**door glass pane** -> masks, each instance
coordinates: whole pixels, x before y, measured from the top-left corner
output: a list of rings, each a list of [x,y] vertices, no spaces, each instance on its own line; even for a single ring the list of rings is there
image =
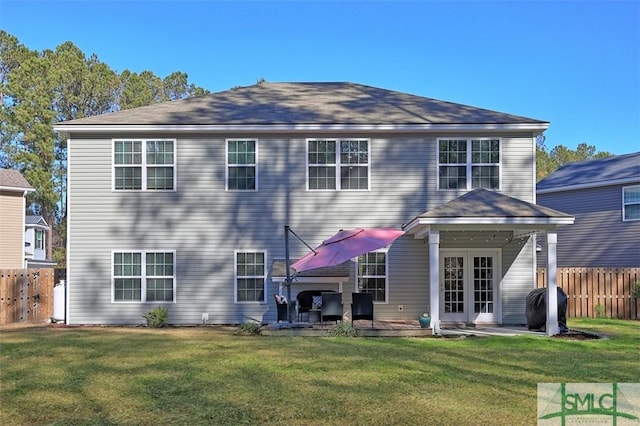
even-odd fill
[[[444,269],[443,280],[444,288],[443,292],[444,300],[444,313],[464,313],[464,257],[444,257]]]
[[[474,313],[493,313],[493,257],[477,256],[473,258],[473,295]]]

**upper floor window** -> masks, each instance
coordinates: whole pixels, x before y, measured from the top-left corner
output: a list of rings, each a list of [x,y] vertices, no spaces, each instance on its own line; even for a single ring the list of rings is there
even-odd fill
[[[257,190],[257,140],[227,140],[227,190],[236,190],[253,191]]]
[[[45,234],[43,230],[39,229],[35,229],[35,248],[38,249],[44,249],[45,243],[44,244],[45,238]]]
[[[114,140],[113,145],[114,180],[113,184],[114,190],[140,190],[144,191],[175,190],[175,140],[143,140]]]
[[[309,139],[307,148],[308,176],[308,190],[369,190],[369,140],[365,139]]]
[[[262,251],[250,252],[243,252],[237,251],[235,254],[235,287],[236,302],[265,302],[266,282],[266,265],[265,263],[266,253]]]
[[[357,266],[357,280],[358,292],[363,293],[372,293],[374,302],[386,302],[387,292],[387,259],[386,252],[370,252],[358,257]]]
[[[132,251],[130,252],[113,252],[113,300],[117,302],[175,302],[175,252],[154,252]]]
[[[495,189],[500,189],[501,160],[500,155],[500,139],[438,139],[438,189],[456,189],[469,190],[478,188]]]
[[[640,185],[634,185],[636,186],[623,187],[623,221],[640,220]]]

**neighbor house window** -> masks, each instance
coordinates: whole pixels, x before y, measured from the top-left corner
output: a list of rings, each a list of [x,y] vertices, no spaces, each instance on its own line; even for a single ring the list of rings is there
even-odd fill
[[[113,252],[113,300],[117,302],[175,302],[175,252],[156,252],[132,251],[130,252]]]
[[[309,139],[307,143],[308,185],[308,190],[369,190],[369,140],[365,139]]]
[[[266,253],[261,251],[256,252],[235,252],[235,270],[236,302],[240,303],[249,302],[265,302],[266,269],[265,264]]]
[[[357,280],[358,292],[363,293],[372,293],[374,302],[386,302],[387,290],[387,265],[386,261],[387,257],[385,252],[371,252],[360,256],[359,255],[357,263],[358,267],[357,269],[358,273]]]
[[[640,220],[640,185],[634,185],[636,186],[623,187],[623,220],[626,221]]]
[[[45,234],[43,230],[37,229],[35,231],[35,248],[38,249],[44,249],[45,243],[44,245]]]
[[[257,190],[257,140],[227,140],[227,190],[252,191]]]
[[[158,140],[142,139],[140,140],[114,140],[113,145],[114,180],[113,184],[114,190],[137,190],[144,191],[175,190],[175,140]]]
[[[499,189],[500,185],[501,164],[500,155],[500,139],[439,139],[438,144],[438,181],[439,189],[452,189],[469,190],[478,188]]]

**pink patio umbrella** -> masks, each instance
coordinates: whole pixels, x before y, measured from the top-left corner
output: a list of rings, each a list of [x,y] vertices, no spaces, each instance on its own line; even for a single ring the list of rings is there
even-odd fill
[[[324,267],[338,265],[350,259],[369,252],[388,246],[405,233],[403,231],[391,228],[358,228],[349,230],[340,230],[337,234],[326,240],[318,247],[291,265],[298,273],[308,270]]]

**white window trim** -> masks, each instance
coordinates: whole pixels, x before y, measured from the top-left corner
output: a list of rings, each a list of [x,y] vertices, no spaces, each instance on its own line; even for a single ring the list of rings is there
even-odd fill
[[[630,186],[626,186],[622,187],[622,204],[622,221],[625,222],[629,222],[640,221],[640,217],[636,219],[626,218],[626,206],[629,205],[633,205],[640,204],[640,203],[629,203],[625,202],[625,189],[628,188],[640,187],[640,185],[628,185]]]
[[[448,137],[441,137],[436,139],[436,159],[437,163],[436,172],[436,183],[438,191],[469,191],[473,190],[472,183],[472,166],[497,166],[499,183],[498,188],[485,188],[487,189],[497,191],[501,191],[503,186],[502,166],[503,156],[503,145],[501,137],[479,137],[457,136],[452,136]],[[462,165],[462,163],[440,163],[439,149],[441,140],[466,140],[467,146],[466,179],[467,187],[454,189],[444,188],[440,188],[440,175],[439,177],[440,166],[454,165],[457,164]],[[471,163],[472,141],[478,141],[480,140],[498,140],[499,148],[499,157],[500,161],[497,163]]]
[[[305,156],[306,190],[312,192],[339,192],[364,192],[371,191],[371,181],[372,147],[370,138],[356,137],[348,137],[328,138],[317,137],[313,138],[306,138],[305,143],[306,147],[305,148],[306,155]],[[340,142],[344,140],[350,140],[367,141],[368,153],[367,151],[368,161],[366,164],[367,170],[367,189],[341,189],[341,177],[340,170],[342,166],[340,160],[340,156],[341,152],[340,147]],[[309,186],[309,170],[310,166],[309,161],[309,142],[318,140],[331,141],[336,141],[336,157],[334,165],[335,169],[336,189],[311,189]],[[359,164],[358,167],[364,167],[364,164]]]
[[[117,304],[173,304],[177,303],[176,282],[177,259],[175,250],[167,249],[148,250],[132,249],[119,249],[111,251],[111,262],[110,266],[111,270],[111,302]],[[173,267],[173,301],[158,301],[146,302],[146,282],[147,278],[146,269],[146,253],[172,253],[174,262]],[[141,301],[131,301],[115,300],[115,281],[116,277],[114,273],[114,262],[116,253],[140,253],[141,255],[142,266],[141,275]]]
[[[133,138],[115,138],[111,140],[112,181],[112,192],[122,193],[125,192],[177,192],[177,139],[169,138]],[[147,165],[146,160],[146,141],[173,141],[173,163],[170,165],[156,165],[159,166],[173,167],[173,189],[147,189],[147,168],[157,166],[155,165]],[[121,167],[136,166],[138,165],[119,165],[115,163],[115,143],[118,141],[140,141],[142,144],[142,163],[139,165],[142,170],[141,180],[142,178],[142,189],[116,189],[116,167]]]
[[[259,138],[226,138],[225,141],[225,191],[230,192],[259,192]],[[251,164],[244,164],[241,166],[253,166],[255,169],[255,189],[229,189],[229,168],[231,167],[240,166],[238,165],[230,165],[228,161],[229,157],[229,141],[255,141],[255,163]]]
[[[384,305],[389,303],[389,260],[388,249],[384,249],[376,250],[372,251],[372,253],[378,252],[385,253],[385,301],[373,301],[374,304]],[[358,286],[359,278],[360,278],[358,265],[359,261],[359,256],[352,259],[355,264],[355,292],[360,292]],[[371,277],[378,277],[377,275]]]
[[[234,304],[248,305],[263,304],[267,303],[267,250],[259,249],[245,249],[241,250],[234,250],[233,258],[234,272]],[[237,265],[237,257],[238,253],[262,253],[264,257],[264,262],[262,275],[248,276],[242,276],[242,278],[263,278],[263,301],[238,301],[237,294],[238,289],[237,285],[239,276],[238,277]]]

